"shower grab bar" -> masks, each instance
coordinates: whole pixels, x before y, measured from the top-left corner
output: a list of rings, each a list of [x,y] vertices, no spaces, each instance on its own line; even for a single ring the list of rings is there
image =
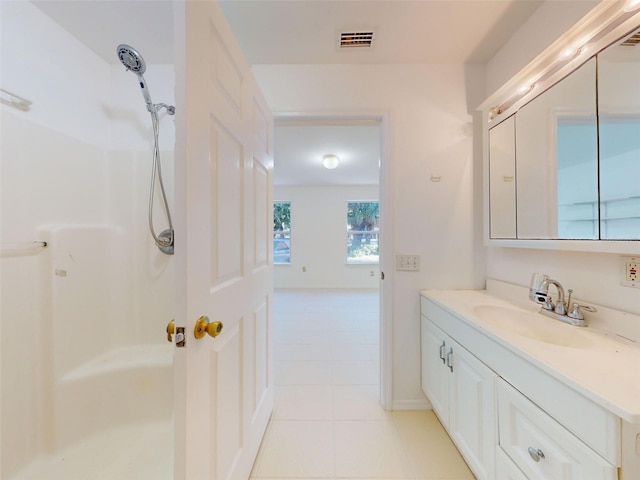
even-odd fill
[[[48,246],[48,243],[44,241],[34,241],[32,242],[18,242],[4,243],[0,243],[0,247],[1,251],[14,250],[22,250],[31,249],[44,248]]]
[[[0,93],[3,95],[0,98],[1,102],[8,105],[23,111],[29,111],[32,104],[32,102],[18,95],[12,93],[4,89],[0,88]],[[3,97],[6,96],[12,97],[8,99]]]

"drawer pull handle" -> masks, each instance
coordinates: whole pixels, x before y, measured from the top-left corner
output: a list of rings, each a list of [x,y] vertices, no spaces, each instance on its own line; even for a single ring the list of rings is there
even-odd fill
[[[441,361],[442,359],[443,365],[445,362],[445,353],[444,355],[445,347],[445,341],[443,340],[441,347],[440,345],[439,354]]]
[[[453,350],[451,347],[447,355],[447,361],[446,363],[449,368],[452,373],[454,369],[453,366]]]
[[[544,453],[539,449],[535,449],[532,447],[528,447],[528,452],[532,459],[536,462],[538,462],[545,457]]]

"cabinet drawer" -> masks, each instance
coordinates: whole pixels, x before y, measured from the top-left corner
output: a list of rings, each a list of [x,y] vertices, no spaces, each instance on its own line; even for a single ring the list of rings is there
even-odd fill
[[[529,479],[552,480],[617,480],[617,469],[510,385],[499,378],[498,388],[499,445]],[[584,418],[585,423],[590,418]]]
[[[504,452],[500,447],[496,447],[496,480],[528,480],[526,476],[522,472]]]

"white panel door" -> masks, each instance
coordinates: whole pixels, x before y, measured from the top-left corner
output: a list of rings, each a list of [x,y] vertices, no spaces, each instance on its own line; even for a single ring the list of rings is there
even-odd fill
[[[175,480],[220,480],[248,478],[273,406],[270,339],[272,276],[270,236],[272,221],[272,147],[273,121],[269,110],[217,3],[208,0],[177,2],[174,10],[176,53],[176,237],[177,304],[176,325],[185,327],[186,345],[175,350]],[[201,315],[224,324],[219,337],[194,338],[194,325]]]

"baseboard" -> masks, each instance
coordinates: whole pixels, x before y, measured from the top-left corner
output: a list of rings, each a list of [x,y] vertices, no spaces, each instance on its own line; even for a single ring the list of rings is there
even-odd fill
[[[308,286],[302,285],[298,285],[294,286],[274,286],[274,291],[291,291],[322,290],[331,291],[329,290],[341,291],[345,290],[360,291],[378,291],[380,290],[378,286],[360,286],[356,285],[352,286],[342,285],[312,285]]]
[[[432,406],[428,399],[422,399],[420,400],[396,400],[392,402],[392,410],[431,410]]]

